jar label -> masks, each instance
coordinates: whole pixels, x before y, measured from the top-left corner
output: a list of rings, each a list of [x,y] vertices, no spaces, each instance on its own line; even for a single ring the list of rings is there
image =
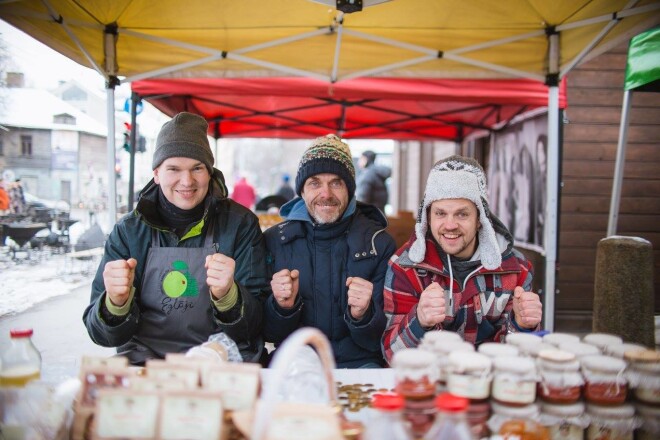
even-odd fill
[[[492,394],[493,398],[504,403],[510,403],[527,404],[535,402],[536,392],[536,382],[513,382],[513,381],[498,379],[496,376],[493,381]]]
[[[489,397],[490,385],[490,380],[484,378],[466,375],[450,374],[448,380],[448,389],[450,393],[463,397],[474,399],[484,399]]]
[[[587,436],[587,440],[633,440],[633,431],[624,431],[613,428],[606,427],[597,423],[593,423],[588,427]]]
[[[584,436],[584,429],[578,426],[567,423],[563,422],[565,423],[549,426],[550,433],[550,437],[554,440],[583,440]]]

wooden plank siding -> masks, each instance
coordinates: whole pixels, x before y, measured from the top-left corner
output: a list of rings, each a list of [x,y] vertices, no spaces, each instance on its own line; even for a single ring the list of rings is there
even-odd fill
[[[628,47],[626,43],[579,66],[567,76],[567,92],[568,104],[563,131],[562,182],[560,201],[560,214],[555,327],[557,331],[590,331],[593,305],[596,253],[598,242],[606,236],[620,123],[625,69]],[[660,241],[660,94],[648,93],[633,93],[618,223],[617,234],[643,237],[653,244],[655,279],[655,314],[660,313]]]

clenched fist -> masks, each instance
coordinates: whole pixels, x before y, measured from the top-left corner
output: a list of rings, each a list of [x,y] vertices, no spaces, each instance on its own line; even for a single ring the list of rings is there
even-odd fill
[[[346,285],[348,288],[347,294],[348,298],[347,302],[350,309],[350,313],[354,320],[359,320],[364,316],[369,307],[373,290],[373,284],[367,280],[357,277],[348,277],[346,281]]]
[[[114,306],[121,307],[127,302],[133,284],[135,273],[135,268],[137,264],[137,260],[133,258],[126,260],[118,260],[107,262],[104,268],[103,277],[105,289],[109,299]]]
[[[217,301],[227,294],[234,283],[235,261],[229,257],[219,253],[215,253],[206,257],[205,266],[207,273],[207,279],[206,281],[210,289],[212,295]]]
[[[542,316],[542,305],[539,297],[540,296],[532,292],[526,292],[522,287],[518,286],[514,289],[513,306],[514,318],[519,327],[524,328],[534,328],[541,322]]]
[[[418,305],[417,306],[417,317],[421,326],[427,328],[432,327],[444,321],[446,316],[446,304],[444,291],[437,282],[433,282],[421,293]]]
[[[295,269],[290,271],[289,269],[283,269],[273,275],[271,282],[271,287],[274,299],[280,307],[287,309],[292,308],[295,302],[299,288],[299,271]]]

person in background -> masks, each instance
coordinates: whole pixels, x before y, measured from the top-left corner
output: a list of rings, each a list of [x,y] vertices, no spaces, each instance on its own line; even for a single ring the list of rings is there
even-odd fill
[[[10,211],[15,214],[22,214],[26,213],[27,208],[26,203],[24,192],[21,181],[21,179],[14,179],[16,181],[9,185],[8,192],[9,197],[10,201]]]
[[[368,150],[363,152],[357,164],[362,171],[358,174],[356,185],[356,196],[357,200],[365,203],[374,205],[383,212],[385,212],[385,206],[388,201],[388,190],[386,185],[386,181],[391,175],[391,168],[384,166],[375,165],[376,154],[372,151]]]
[[[269,293],[264,241],[257,218],[251,211],[227,198],[227,190],[222,173],[214,167],[214,160],[207,137],[208,124],[201,116],[183,112],[164,124],[158,135],[152,163],[154,177],[142,191],[135,210],[125,216],[115,225],[106,242],[104,254],[92,286],[90,305],[84,310],[83,319],[91,339],[98,345],[117,348],[118,354],[127,356],[131,364],[142,365],[149,359],[163,358],[168,353],[184,352],[192,347],[208,340],[210,335],[223,332],[235,341],[245,361],[259,362],[266,355],[262,338],[263,299]]]
[[[502,342],[508,332],[529,332],[539,329],[542,316],[542,306],[538,295],[530,291],[533,277],[532,265],[514,248],[512,235],[488,209],[486,179],[483,168],[473,159],[460,156],[452,156],[436,163],[429,174],[414,233],[406,244],[399,249],[390,261],[384,291],[384,305],[388,323],[382,341],[384,355],[388,362],[397,350],[417,346],[428,330],[445,330],[457,332],[467,341],[477,345],[488,340]]]
[[[290,183],[290,178],[288,174],[284,174],[282,177],[282,183],[278,190],[277,189],[276,195],[283,197],[287,201],[292,200],[295,196],[295,192],[293,188]]]
[[[0,180],[0,215],[3,215],[9,211],[10,205],[10,199],[8,194],[6,190],[5,191],[4,181],[1,177]],[[1,242],[0,245],[2,244]]]
[[[242,176],[236,183],[234,187],[233,191],[231,195],[231,199],[249,209],[254,209],[256,198],[256,193],[254,187],[247,181],[246,177]]]
[[[385,230],[387,222],[381,211],[355,200],[355,172],[349,147],[334,134],[315,139],[300,160],[295,182],[296,193],[300,196],[283,205],[280,212],[285,221],[266,230],[265,234],[272,275],[271,285],[272,293],[265,302],[264,338],[277,346],[296,329],[306,326],[316,327],[329,338],[338,368],[379,367],[383,364],[380,341],[386,322],[383,312],[383,287],[388,260],[395,250],[394,240]]]

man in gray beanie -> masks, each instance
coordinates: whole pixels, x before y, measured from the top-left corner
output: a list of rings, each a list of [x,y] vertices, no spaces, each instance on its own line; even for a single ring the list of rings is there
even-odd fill
[[[265,310],[264,338],[277,345],[302,325],[319,328],[330,341],[338,368],[379,367],[383,364],[380,341],[385,325],[382,291],[388,260],[395,250],[394,240],[385,230],[387,222],[383,214],[375,207],[357,202],[355,198],[355,173],[350,148],[335,135],[327,135],[314,140],[301,158],[295,182],[296,193],[300,196],[283,205],[280,211],[285,221],[265,231],[272,273],[271,286],[273,294],[266,299]]]
[[[186,112],[178,114],[163,126],[157,138],[153,162],[153,178],[141,192],[136,209],[119,220],[106,241],[104,255],[92,285],[91,301],[82,317],[92,340],[99,345],[117,348],[118,354],[127,356],[131,364],[142,365],[149,359],[162,359],[169,353],[179,353],[206,342],[213,334],[224,333],[236,343],[244,361],[265,362],[264,344],[261,337],[263,308],[262,302],[269,290],[265,260],[265,245],[257,217],[249,210],[229,199],[222,172],[214,168],[214,160],[207,137],[208,124],[201,116]]]
[[[503,342],[507,333],[538,331],[542,315],[542,306],[538,295],[531,291],[533,272],[532,265],[513,246],[513,239],[509,231],[488,209],[486,178],[482,168],[475,159],[459,156],[452,156],[435,164],[429,174],[424,196],[419,209],[414,234],[390,261],[384,289],[385,311],[388,322],[382,341],[384,355],[389,362],[396,351],[417,346],[429,330],[444,330],[457,332],[468,342],[477,345],[487,341]]]

